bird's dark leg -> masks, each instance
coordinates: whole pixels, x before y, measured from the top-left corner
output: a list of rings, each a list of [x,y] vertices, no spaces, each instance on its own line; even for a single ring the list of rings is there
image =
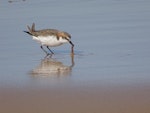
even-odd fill
[[[47,55],[48,57],[49,53],[45,50],[44,49],[42,45],[40,46],[41,48]]]
[[[47,47],[52,54],[54,54],[52,50],[47,46]]]

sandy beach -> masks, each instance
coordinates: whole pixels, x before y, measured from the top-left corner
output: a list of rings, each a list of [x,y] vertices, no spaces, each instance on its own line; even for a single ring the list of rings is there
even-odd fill
[[[116,0],[107,0],[81,1],[65,0],[59,1],[55,0],[40,0],[36,1],[32,0],[15,0],[7,1],[0,1],[0,30],[0,52],[0,113],[149,113],[150,111],[150,61],[150,13],[150,1],[144,0],[132,0],[128,1]],[[34,21],[37,29],[53,28],[68,32],[72,37],[72,41],[75,45],[74,51],[75,53],[74,57],[71,57],[70,52],[70,45],[68,44],[59,47],[51,48],[55,54],[48,58],[45,58],[45,55],[38,44],[33,39],[22,31],[27,30],[27,25],[31,25]]]
[[[0,104],[2,113],[16,112],[19,113],[19,112],[26,113],[30,112],[35,113],[42,113],[40,112],[49,113],[49,112],[56,113],[65,113],[69,112],[78,113],[99,113],[97,112],[110,113],[118,112],[127,113],[138,113],[150,111],[149,104],[150,101],[149,96],[150,92],[148,91],[149,87],[143,86],[139,88],[135,86],[131,88],[127,87],[116,88],[109,86],[111,87],[103,87],[99,86],[95,87],[96,86],[81,85],[79,89],[79,87],[75,87],[65,86],[53,88],[30,89],[12,89],[14,88],[8,89],[1,89],[2,93],[1,94],[1,102]]]

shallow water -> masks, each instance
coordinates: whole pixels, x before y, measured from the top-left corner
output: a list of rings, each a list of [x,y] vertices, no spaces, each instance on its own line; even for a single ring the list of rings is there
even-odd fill
[[[0,45],[0,112],[5,113],[15,112],[16,113],[26,113],[33,112],[40,113],[42,112],[47,113],[51,112],[58,113],[74,112],[72,113],[100,113],[98,112],[109,113],[119,112],[124,113],[142,113],[150,111],[149,105],[150,105],[150,75],[150,50],[149,52],[150,45],[149,30],[150,32],[150,1],[146,0],[132,0],[128,1],[116,0],[106,0],[82,1],[78,0],[76,1],[64,0],[60,1],[48,0],[40,0],[36,1],[32,0],[11,0],[14,2],[4,1],[0,1],[0,24],[1,28]],[[27,30],[27,25],[31,25],[34,21],[36,25],[36,29],[53,28],[69,32],[72,36],[72,40],[75,45],[75,53],[74,57],[71,57],[70,52],[70,45],[68,44],[55,48],[51,48],[55,54],[48,58],[44,58],[45,56],[44,52],[40,49],[40,45],[35,42],[26,34],[22,31]]]

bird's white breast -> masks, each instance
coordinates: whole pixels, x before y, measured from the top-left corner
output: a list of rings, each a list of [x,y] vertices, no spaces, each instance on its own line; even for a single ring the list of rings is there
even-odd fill
[[[56,36],[37,36],[39,37],[33,36],[33,40],[35,40],[40,43],[41,43],[41,45],[53,47],[61,45],[68,42],[65,38],[64,40],[61,36],[58,40]]]

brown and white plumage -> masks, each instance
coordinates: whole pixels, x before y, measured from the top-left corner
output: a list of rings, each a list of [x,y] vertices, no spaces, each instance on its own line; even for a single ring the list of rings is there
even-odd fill
[[[39,30],[35,30],[35,24],[33,23],[31,28],[28,26],[27,26],[29,31],[23,31],[25,32],[32,36],[33,40],[35,40],[41,44],[41,48],[48,56],[49,54],[45,49],[44,51],[43,46],[46,46],[53,55],[53,53],[50,49],[49,47],[53,47],[63,45],[61,44],[67,43],[69,42],[72,46],[72,52],[71,50],[72,54],[74,52],[73,49],[74,45],[71,41],[71,35],[69,33],[62,31],[61,31],[54,29],[47,29]]]

